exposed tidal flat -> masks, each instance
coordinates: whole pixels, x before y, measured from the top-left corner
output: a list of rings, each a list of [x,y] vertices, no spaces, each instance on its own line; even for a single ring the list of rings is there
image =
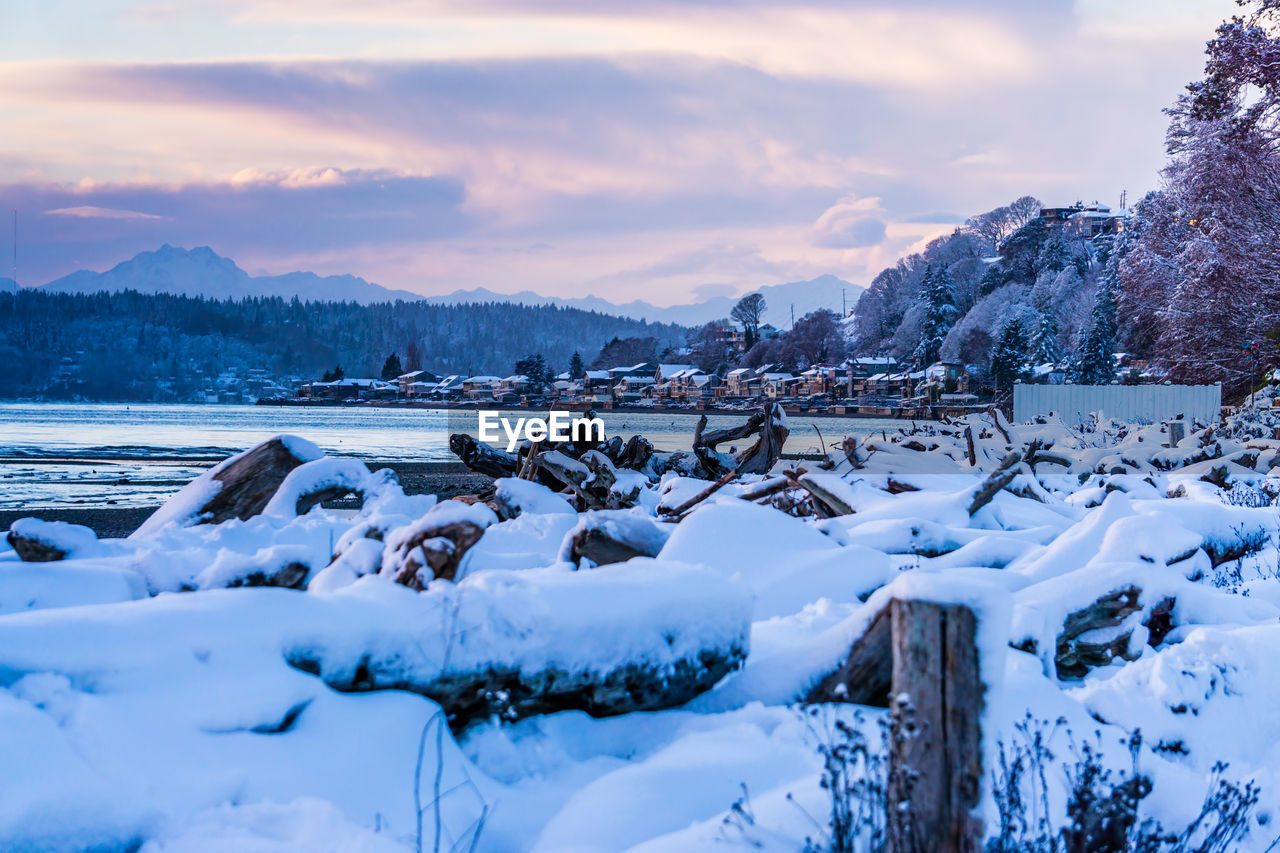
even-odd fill
[[[36,513],[53,519],[52,509],[72,513],[66,518],[120,536],[141,521],[139,512],[159,505],[208,466],[278,433],[296,433],[314,442],[331,455],[358,457],[376,468],[392,467],[409,493],[432,492],[446,496],[474,491],[483,479],[467,473],[448,449],[448,435],[455,431],[475,432],[477,411],[363,407],[280,407],[237,405],[53,403],[0,403],[0,528],[16,517]],[[607,436],[642,434],[662,451],[689,448],[698,412],[601,412]],[[901,427],[901,421],[792,415],[788,454],[817,453],[849,434],[867,435]],[[739,424],[747,413],[709,414],[709,429]],[[515,419],[531,416],[530,410],[502,410],[497,413]]]

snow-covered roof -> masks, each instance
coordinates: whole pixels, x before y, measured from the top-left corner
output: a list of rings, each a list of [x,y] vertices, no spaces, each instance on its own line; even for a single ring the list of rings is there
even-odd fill
[[[392,383],[370,378],[344,378],[344,379],[327,382],[320,381],[311,383],[312,387],[347,387],[374,388],[389,387]]]
[[[585,372],[585,379],[606,380],[611,378],[611,370],[589,370]]]
[[[422,370],[417,370],[405,373],[397,377],[398,380],[411,380],[427,371]]]
[[[1127,214],[1114,214],[1107,210],[1085,210],[1073,214],[1068,217],[1070,219],[1109,219],[1118,218],[1123,215],[1127,216]]]
[[[500,377],[488,375],[471,376],[464,380],[465,383],[474,384],[494,384],[501,381]]]
[[[658,364],[658,371],[664,376],[668,377],[686,370],[696,369],[696,365],[688,364]]]

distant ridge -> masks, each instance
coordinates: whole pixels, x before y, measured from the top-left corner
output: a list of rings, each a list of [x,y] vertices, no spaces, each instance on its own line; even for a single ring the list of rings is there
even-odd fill
[[[400,300],[418,300],[421,296],[405,291],[388,289],[351,275],[321,276],[311,272],[295,272],[274,276],[251,276],[232,261],[203,246],[190,249],[165,245],[155,251],[143,252],[105,272],[78,271],[41,286],[46,291],[87,293],[103,291],[116,292],[124,290],[223,299],[237,299],[254,296],[277,296],[288,299],[295,297],[319,301],[352,301],[364,304]]]
[[[503,294],[483,288],[478,288],[425,298],[431,304],[458,304],[470,302],[513,302],[531,305],[558,305],[652,321],[692,326],[727,317],[741,296],[720,296],[699,302],[663,307],[638,300],[619,304],[594,296],[571,298],[545,297],[531,291]],[[809,280],[761,287],[754,290],[764,296],[768,307],[763,320],[781,328],[790,328],[792,307],[796,319],[822,307],[840,313],[843,306],[851,310],[864,288],[829,274]]]
[[[321,276],[308,271],[269,276],[251,276],[231,260],[204,246],[190,249],[165,245],[154,251],[143,252],[104,272],[80,270],[41,286],[45,291],[85,293],[126,290],[221,299],[270,296],[319,301],[351,301],[363,304],[401,300],[447,305],[493,302],[533,305],[554,305],[655,322],[694,326],[727,317],[740,296],[718,296],[699,302],[663,307],[638,300],[620,304],[595,296],[569,298],[547,297],[528,290],[512,293],[501,293],[484,288],[460,290],[444,295],[426,297],[407,291],[389,289],[352,275]],[[780,328],[789,328],[793,309],[796,318],[823,307],[839,313],[843,304],[851,309],[864,289],[828,273],[810,280],[761,287],[755,290],[764,296],[768,307],[764,320]],[[17,289],[12,280],[0,278],[0,292]]]

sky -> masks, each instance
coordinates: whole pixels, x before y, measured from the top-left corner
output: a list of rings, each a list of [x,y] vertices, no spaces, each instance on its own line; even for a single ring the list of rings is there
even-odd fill
[[[1051,205],[1098,199],[1113,206],[1159,186],[1166,107],[1202,69],[1204,42],[1236,6],[1229,0],[821,0],[812,3],[765,0],[150,0],[0,0],[0,210],[18,210],[18,281],[38,285],[78,269],[103,269],[158,245],[209,246],[254,274],[307,270],[356,274],[386,286],[432,295],[470,287],[675,304],[831,273],[864,286],[879,270],[973,215],[1029,193]],[[0,271],[11,266],[12,228],[2,228]]]

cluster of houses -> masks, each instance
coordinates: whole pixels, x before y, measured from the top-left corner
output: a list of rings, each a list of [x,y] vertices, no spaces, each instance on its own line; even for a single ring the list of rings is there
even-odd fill
[[[777,364],[735,368],[722,375],[709,373],[692,364],[646,362],[587,371],[578,379],[564,372],[547,384],[522,375],[441,375],[418,369],[388,381],[360,377],[303,384],[296,396],[319,401],[379,400],[510,405],[582,404],[605,409],[617,406],[649,406],[703,408],[750,404],[766,399],[823,406],[842,404],[875,413],[917,405],[963,406],[978,401],[968,390],[968,377],[962,364],[941,362],[923,370],[908,370],[889,357],[849,358],[837,364],[818,364],[794,373]]]

